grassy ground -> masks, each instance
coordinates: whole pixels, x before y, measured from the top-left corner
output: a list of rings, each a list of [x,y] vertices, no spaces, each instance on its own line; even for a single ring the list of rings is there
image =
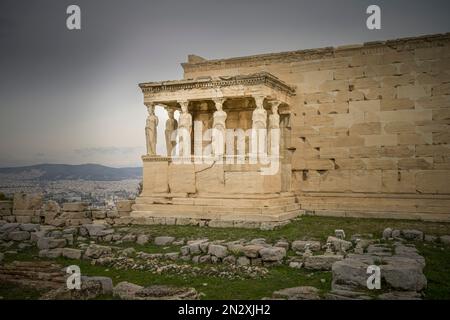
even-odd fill
[[[201,228],[193,226],[167,226],[161,225],[139,226],[134,226],[133,230],[145,232],[152,236],[160,236],[164,235],[175,236],[178,238],[195,239],[204,237],[213,240],[219,239],[224,240],[263,238],[269,241],[274,241],[279,239],[296,240],[304,238],[316,238],[319,240],[325,240],[329,235],[333,235],[335,229],[344,229],[347,235],[367,233],[371,233],[377,238],[381,237],[382,231],[387,227],[398,229],[417,229],[429,234],[441,235],[450,234],[450,223],[441,223],[403,220],[381,219],[369,219],[339,218],[304,216],[294,221],[288,225],[276,230],[266,231],[254,229],[220,228]]]
[[[331,272],[312,272],[302,269],[293,269],[286,266],[270,267],[268,275],[261,279],[231,280],[208,276],[199,276],[195,277],[175,274],[157,274],[146,271],[128,270],[117,270],[102,266],[92,266],[88,261],[72,261],[62,258],[55,260],[63,265],[75,264],[79,265],[84,275],[99,275],[111,277],[115,285],[122,280],[142,285],[164,284],[193,287],[204,294],[202,299],[258,299],[271,296],[273,291],[289,287],[310,285],[319,288],[322,294],[330,290],[331,283]],[[339,218],[313,217],[304,217],[282,228],[272,231],[266,231],[247,229],[230,229],[202,228],[191,226],[134,226],[129,228],[128,232],[145,233],[151,236],[170,235],[177,238],[194,239],[203,238],[226,240],[265,238],[269,241],[275,241],[280,239],[293,240],[306,238],[315,238],[323,241],[328,236],[333,234],[335,229],[344,229],[348,237],[356,233],[361,234],[371,233],[375,238],[379,238],[384,228],[389,227],[401,229],[417,229],[429,234],[439,235],[450,234],[450,224],[412,221]],[[427,265],[424,271],[428,281],[428,287],[424,294],[426,299],[450,299],[450,247],[441,244],[417,243],[417,247],[426,260]],[[3,284],[0,288],[0,295],[5,299],[16,299],[35,298],[40,294],[32,290],[15,288]],[[135,244],[127,244],[126,247],[133,246],[136,250],[150,252],[172,252],[180,248],[173,246],[164,248],[151,245],[140,246]],[[14,260],[27,260],[38,259],[36,249],[31,249],[15,255],[7,255],[6,262]]]

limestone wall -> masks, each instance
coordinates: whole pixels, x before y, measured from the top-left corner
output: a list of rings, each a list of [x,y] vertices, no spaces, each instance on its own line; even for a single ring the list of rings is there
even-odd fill
[[[29,223],[50,225],[58,227],[69,226],[77,226],[87,224],[106,224],[113,225],[126,224],[130,223],[129,217],[134,200],[118,200],[113,208],[106,208],[91,207],[88,203],[82,202],[66,202],[61,205],[52,200],[44,201],[41,194],[34,194],[16,193],[12,201],[0,201],[0,221],[8,222],[12,223],[16,222],[25,224]]]
[[[296,148],[292,158],[292,186],[303,209],[315,214],[405,218],[420,218],[434,220],[450,220],[450,34],[369,43],[362,45],[299,51],[211,61],[192,60],[184,64],[185,78],[246,74],[261,71],[268,71],[296,88],[295,105],[291,120],[292,130],[291,145]]]

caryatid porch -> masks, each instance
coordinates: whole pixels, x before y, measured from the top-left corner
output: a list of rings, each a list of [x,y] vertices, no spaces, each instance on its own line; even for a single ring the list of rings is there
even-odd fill
[[[132,216],[140,223],[172,223],[182,224],[208,221],[212,225],[240,225],[244,222],[252,224],[283,222],[300,214],[300,209],[291,190],[290,129],[289,120],[294,89],[268,72],[241,76],[145,83],[140,84],[144,97],[144,103],[149,109],[146,131],[147,137],[147,155],[143,155],[143,189],[133,208]],[[160,124],[154,112],[155,105],[164,106],[169,113],[169,119],[166,123],[165,136],[168,156],[156,155],[156,126]],[[269,129],[267,142],[250,129]],[[172,117],[175,110],[181,111],[178,122]],[[279,132],[279,136],[271,135],[270,131]],[[260,161],[263,154],[265,161]]]

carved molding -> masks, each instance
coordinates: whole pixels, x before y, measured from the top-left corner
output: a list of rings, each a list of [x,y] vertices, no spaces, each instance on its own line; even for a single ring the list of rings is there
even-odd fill
[[[181,90],[200,89],[204,88],[207,89],[212,89],[231,86],[236,86],[243,85],[247,86],[258,85],[265,85],[274,89],[285,93],[289,96],[295,96],[295,89],[271,74],[266,72],[262,72],[248,75],[242,75],[226,77],[212,78],[189,80],[170,81],[142,83],[139,86],[143,93],[155,93],[167,91],[172,92]]]

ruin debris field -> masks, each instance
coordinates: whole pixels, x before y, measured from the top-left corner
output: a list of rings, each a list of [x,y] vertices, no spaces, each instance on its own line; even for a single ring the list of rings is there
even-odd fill
[[[339,218],[304,216],[285,226],[268,231],[253,229],[199,227],[195,226],[143,225],[112,227],[90,225],[62,228],[24,224],[7,223],[0,226],[1,239],[0,292],[1,299],[51,299],[74,298],[61,288],[66,283],[63,267],[78,265],[83,276],[104,278],[101,287],[82,288],[77,299],[144,299],[167,298],[202,299],[252,299],[273,298],[296,299],[392,299],[397,298],[450,299],[450,247],[449,242],[450,224],[399,220]],[[361,265],[370,260],[381,267],[382,281],[381,290],[369,290],[357,284]],[[346,234],[345,241],[334,237],[336,229],[343,229]],[[35,235],[46,235],[35,242]],[[25,241],[27,231],[30,237]]]

